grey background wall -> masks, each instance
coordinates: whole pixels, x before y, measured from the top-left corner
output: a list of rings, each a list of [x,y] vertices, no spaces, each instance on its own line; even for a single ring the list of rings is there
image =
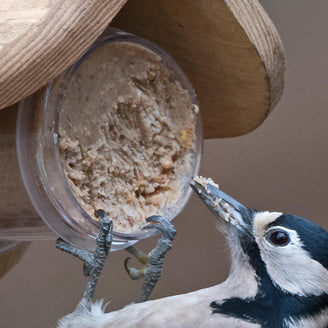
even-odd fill
[[[242,137],[227,139],[205,140],[201,174],[212,178],[220,184],[221,188],[248,206],[265,210],[277,210],[300,215],[313,220],[328,230],[328,188],[328,153],[327,149],[328,135],[328,91],[328,2],[324,0],[310,1],[262,0],[261,2],[278,28],[286,50],[287,64],[286,84],[283,96],[279,104],[262,126],[252,133]],[[86,282],[83,276],[81,262],[56,250],[52,241],[32,243],[27,253],[18,265],[0,281],[0,327],[21,328],[54,327],[56,319],[73,310],[82,295]],[[187,292],[219,283],[226,278],[229,268],[229,255],[224,242],[213,223],[213,216],[200,202],[197,198],[193,197],[185,210],[174,222],[178,232],[173,249],[167,256],[164,275],[152,296],[156,298]],[[96,297],[111,301],[110,309],[117,309],[131,302],[140,286],[139,282],[130,281],[124,271],[123,262],[128,253],[123,251],[111,253],[97,289]],[[139,243],[140,248],[148,250],[156,243],[154,239]]]

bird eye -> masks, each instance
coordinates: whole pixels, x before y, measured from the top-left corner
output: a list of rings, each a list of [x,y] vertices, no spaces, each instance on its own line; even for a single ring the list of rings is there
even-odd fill
[[[290,241],[290,239],[288,233],[284,231],[280,230],[277,230],[270,233],[269,234],[267,238],[273,245],[279,246],[283,246],[287,245]]]

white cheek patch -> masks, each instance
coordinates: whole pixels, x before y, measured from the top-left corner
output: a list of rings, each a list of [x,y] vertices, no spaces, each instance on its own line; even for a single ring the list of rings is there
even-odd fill
[[[265,236],[265,231],[256,234],[256,240],[260,250],[262,260],[264,261],[268,273],[275,285],[290,293],[302,296],[306,296],[313,295],[317,296],[322,294],[323,292],[328,293],[328,271],[318,262],[312,259],[309,253],[302,247],[303,245],[296,231],[288,229],[284,227],[274,227],[274,229],[278,228],[287,231],[290,238],[290,242],[288,245],[279,247],[274,245],[267,240]]]

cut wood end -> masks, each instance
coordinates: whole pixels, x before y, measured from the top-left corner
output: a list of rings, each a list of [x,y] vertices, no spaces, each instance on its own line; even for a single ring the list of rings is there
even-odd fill
[[[65,0],[54,1],[38,1],[34,0],[24,1],[25,6],[35,2],[36,5],[43,7],[43,11],[33,10],[33,7],[26,11],[26,15],[31,14],[31,21],[27,16],[25,21],[19,20],[22,3],[18,1],[5,0],[0,9],[1,24],[6,27],[0,35],[1,54],[0,59],[0,108],[6,107],[28,96],[46,84],[61,73],[83,55],[88,48],[105,29],[127,0],[63,1]],[[12,21],[8,21],[8,17],[13,15],[17,18]],[[30,27],[22,32],[21,25]],[[1,15],[2,11],[6,11],[6,15]],[[29,24],[34,19],[34,24]]]

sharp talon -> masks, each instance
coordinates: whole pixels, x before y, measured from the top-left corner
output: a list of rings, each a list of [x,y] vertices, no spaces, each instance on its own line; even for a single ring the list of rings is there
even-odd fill
[[[161,235],[163,240],[164,239],[173,240],[176,233],[176,231],[170,221],[165,218],[161,216],[152,216],[148,218],[147,217],[146,221],[152,223],[152,224],[146,226],[142,229],[148,230],[153,228],[157,230]]]
[[[130,275],[130,269],[128,265],[129,262],[131,258],[129,257],[125,259],[124,263],[124,267],[127,273]]]
[[[107,217],[107,215],[105,211],[106,210],[100,209],[99,209],[95,211],[95,214],[96,218],[102,218],[100,219]]]
[[[130,268],[128,265],[128,263],[130,259],[130,257],[129,257],[125,259],[124,264],[125,269],[129,276],[132,280],[137,280],[144,277],[145,275],[145,270],[143,269],[139,270],[135,268]]]
[[[125,249],[125,250],[135,257],[138,261],[140,263],[144,265],[146,265],[148,261],[148,254],[146,254],[134,246],[130,246]]]

